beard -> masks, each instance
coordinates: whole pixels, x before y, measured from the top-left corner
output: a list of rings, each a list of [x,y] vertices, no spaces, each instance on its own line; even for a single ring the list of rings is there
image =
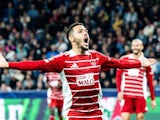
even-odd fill
[[[137,49],[132,51],[134,55],[138,55],[141,51]]]
[[[76,44],[78,48],[79,49],[80,49],[84,52],[88,50],[89,50],[89,45],[85,45],[85,42],[84,44],[82,40],[78,40],[77,39]],[[82,41],[82,42],[81,43],[81,41]]]
[[[84,51],[85,51],[89,50],[88,46],[87,48],[82,46],[81,45],[81,49]]]

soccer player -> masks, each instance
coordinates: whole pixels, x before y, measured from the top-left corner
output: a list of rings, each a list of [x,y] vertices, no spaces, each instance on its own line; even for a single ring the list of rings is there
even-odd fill
[[[144,118],[144,112],[148,111],[147,110],[146,101],[147,93],[147,82],[149,87],[151,95],[151,104],[152,108],[155,108],[156,105],[154,92],[153,81],[153,75],[151,67],[150,66],[148,67],[144,67],[129,69],[117,69],[116,76],[117,85],[118,93],[118,100],[119,100],[123,102],[121,115],[122,119],[123,120],[130,120],[130,114],[132,113],[136,113],[136,120],[143,120]],[[142,41],[138,39],[134,39],[131,44],[132,53],[124,56],[122,56],[121,60],[124,60],[129,59],[127,60],[134,59],[142,60],[146,59],[144,56],[142,51],[144,46],[143,45]]]
[[[69,26],[67,33],[67,39],[70,41],[72,49],[52,58],[43,60],[29,61],[11,62],[7,62],[4,57],[0,55],[0,68],[6,68],[24,70],[40,70],[46,72],[62,72],[63,76],[61,79],[62,81],[62,87],[64,99],[63,112],[63,116],[68,120],[102,120],[102,114],[101,104],[102,92],[99,80],[99,75],[101,70],[107,70],[111,68],[137,68],[145,66],[149,66],[155,63],[156,61],[155,59],[139,60],[121,60],[109,57],[102,54],[98,52],[93,50],[89,50],[89,43],[90,39],[87,28],[81,23],[74,23]]]
[[[49,73],[45,73],[46,78],[48,86],[49,87],[47,91],[47,102],[50,109],[50,116],[49,120],[56,120],[56,117],[59,117],[59,120],[62,120],[62,116],[61,114],[63,103],[62,87],[61,77],[59,73],[53,72],[47,72]]]

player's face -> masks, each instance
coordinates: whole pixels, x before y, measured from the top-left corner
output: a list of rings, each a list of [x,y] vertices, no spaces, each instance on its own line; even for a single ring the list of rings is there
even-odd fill
[[[82,25],[78,25],[73,28],[73,33],[74,41],[76,44],[78,48],[78,49],[87,50],[89,49],[89,44],[90,38],[88,32],[88,30]]]
[[[143,46],[142,42],[138,41],[133,41],[131,47],[133,54],[137,55],[138,54],[141,52],[142,52],[143,48]]]

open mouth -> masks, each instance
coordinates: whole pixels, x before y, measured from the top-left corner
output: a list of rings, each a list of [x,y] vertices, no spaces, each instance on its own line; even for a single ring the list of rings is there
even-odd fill
[[[84,41],[86,43],[88,43],[88,38],[85,38]]]

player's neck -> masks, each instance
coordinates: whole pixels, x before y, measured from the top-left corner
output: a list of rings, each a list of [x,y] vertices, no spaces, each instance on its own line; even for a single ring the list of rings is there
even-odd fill
[[[137,53],[139,54],[135,54],[133,53],[134,58],[138,58],[137,59],[142,55],[144,54],[141,52]]]
[[[73,47],[72,50],[78,55],[84,55],[86,51],[79,48],[80,49]]]

